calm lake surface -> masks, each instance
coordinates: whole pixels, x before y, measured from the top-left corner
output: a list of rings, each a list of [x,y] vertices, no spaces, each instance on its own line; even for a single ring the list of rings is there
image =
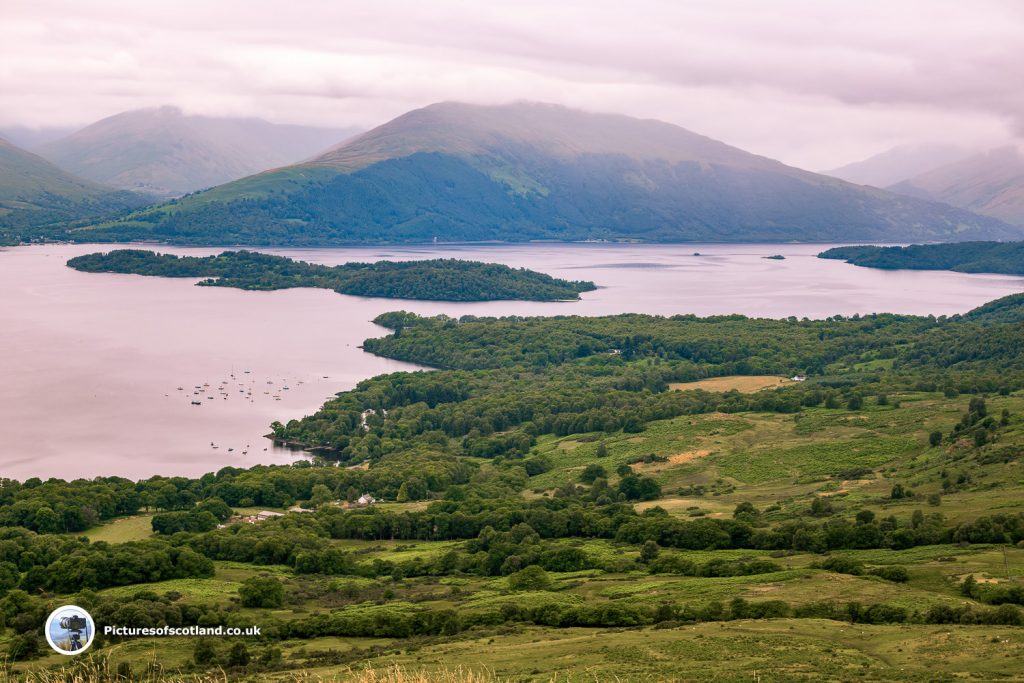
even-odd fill
[[[369,321],[382,312],[402,309],[423,314],[528,315],[643,313],[743,314],[766,317],[821,317],[876,312],[953,314],[1024,289],[1024,278],[925,271],[880,271],[813,257],[829,245],[517,245],[265,250],[317,263],[456,257],[533,268],[562,278],[594,280],[601,288],[575,303],[498,302],[465,304],[361,298],[312,289],[261,292],[195,287],[193,280],[75,272],[64,265],[71,256],[114,248],[109,245],[60,245],[0,249],[0,478],[197,475],[223,467],[292,461],[296,456],[263,438],[271,421],[299,418],[316,410],[328,397],[376,374],[416,368],[409,364],[377,358],[357,348],[365,338],[387,332]],[[158,251],[205,256],[222,250],[154,247]],[[762,258],[781,253],[785,261]]]

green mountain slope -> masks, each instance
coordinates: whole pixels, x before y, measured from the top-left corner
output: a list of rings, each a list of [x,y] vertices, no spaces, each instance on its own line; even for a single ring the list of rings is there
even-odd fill
[[[218,118],[186,115],[172,106],[121,113],[99,121],[67,137],[39,146],[38,153],[61,167],[88,179],[122,189],[143,192],[167,198],[210,187],[269,169],[307,159],[357,132],[353,129],[318,128],[275,124],[258,119]]]
[[[0,139],[0,242],[10,242],[35,230],[51,225],[79,219],[105,216],[139,206],[145,202],[133,193],[116,191],[68,174],[40,157]]]
[[[1021,233],[1001,222],[945,206],[851,184],[784,165],[665,123],[616,115],[586,113],[552,105],[524,103],[491,107],[444,103],[412,111],[306,163],[256,175],[81,233],[86,240],[161,239],[179,243],[259,244],[326,244],[367,242],[508,240],[775,241],[1008,239]]]

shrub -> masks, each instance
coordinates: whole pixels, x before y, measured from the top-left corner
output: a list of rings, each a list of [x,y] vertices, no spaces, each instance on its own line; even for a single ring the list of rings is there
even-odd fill
[[[516,591],[547,590],[551,587],[551,580],[547,572],[539,566],[532,565],[512,574],[508,577],[508,584],[510,589]]]
[[[877,576],[891,582],[904,583],[909,580],[909,574],[905,568],[900,566],[889,566],[887,567],[882,567],[871,570],[870,574]]]
[[[239,589],[242,605],[246,607],[267,608],[280,607],[283,601],[284,591],[282,583],[272,576],[257,576],[246,580]]]
[[[864,574],[864,567],[862,563],[847,557],[837,556],[832,556],[824,560],[811,564],[812,568],[819,568],[838,573],[859,576]]]
[[[607,472],[604,467],[595,463],[590,463],[584,470],[580,476],[580,480],[582,483],[591,484],[598,478],[607,478]]]

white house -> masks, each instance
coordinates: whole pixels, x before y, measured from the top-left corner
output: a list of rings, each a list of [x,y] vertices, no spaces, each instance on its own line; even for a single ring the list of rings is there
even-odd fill
[[[364,506],[368,506],[373,504],[377,501],[372,495],[368,494],[364,494],[356,501],[358,505]]]

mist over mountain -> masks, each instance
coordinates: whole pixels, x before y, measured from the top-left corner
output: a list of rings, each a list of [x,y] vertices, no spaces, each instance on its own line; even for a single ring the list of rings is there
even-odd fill
[[[12,125],[0,128],[0,137],[25,150],[32,151],[38,146],[63,138],[75,132],[75,127],[43,127],[35,128],[18,125]]]
[[[892,185],[887,189],[916,197],[943,202],[981,214],[994,217],[1017,226],[1024,226],[1024,157],[1016,146],[1006,146],[971,156],[957,162],[933,169]]]
[[[409,112],[307,162],[248,177],[87,231],[90,239],[160,239],[183,243],[258,244],[329,244],[361,242],[523,240],[742,241],[950,240],[1018,238],[1022,233],[1001,222],[941,204],[906,197],[794,168],[666,123],[617,115],[588,113],[554,105],[526,103],[492,106],[442,103]]]
[[[141,206],[145,203],[143,198],[128,192],[114,190],[74,176],[58,168],[49,162],[0,138],[0,243],[15,241],[26,229],[85,218],[105,216]]]
[[[217,185],[265,170],[305,160],[360,131],[349,128],[322,128],[275,124],[256,118],[221,118],[187,115],[173,106],[121,113],[101,120],[65,137],[38,146],[38,153],[59,166],[85,178],[119,188],[168,198]]]
[[[884,188],[912,177],[963,159],[971,155],[972,151],[961,146],[932,144],[933,145],[903,145],[895,147],[863,160],[822,172],[823,174],[833,176],[852,183]]]

